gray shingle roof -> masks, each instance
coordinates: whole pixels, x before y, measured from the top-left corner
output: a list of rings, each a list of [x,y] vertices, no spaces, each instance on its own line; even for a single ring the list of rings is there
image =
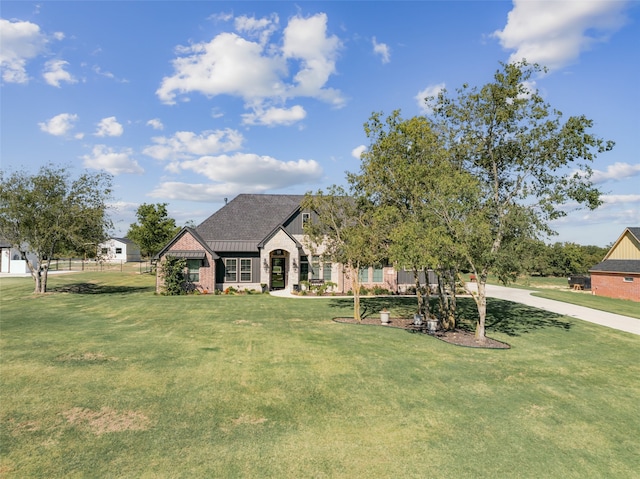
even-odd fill
[[[640,273],[640,260],[606,260],[592,267],[589,271],[592,272],[600,272],[623,273]]]
[[[241,194],[208,218],[195,229],[206,242],[235,241],[252,241],[257,243],[262,240],[278,226],[288,219],[299,206],[304,196],[298,195]]]
[[[640,241],[640,227],[629,227],[626,229],[628,229],[634,237],[639,241]]]

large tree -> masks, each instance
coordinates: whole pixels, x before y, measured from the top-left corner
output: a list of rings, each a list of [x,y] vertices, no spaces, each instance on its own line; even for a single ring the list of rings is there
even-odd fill
[[[600,193],[591,180],[591,164],[598,154],[613,148],[612,141],[605,141],[590,132],[594,122],[583,116],[572,116],[563,121],[561,112],[553,109],[531,85],[544,68],[523,62],[505,64],[495,73],[493,81],[479,88],[465,85],[451,97],[445,89],[437,97],[426,99],[433,109],[432,118],[445,141],[451,156],[451,166],[467,172],[476,180],[477,186],[461,205],[461,215],[456,218],[445,217],[448,233],[466,259],[477,280],[477,291],[473,291],[479,315],[475,334],[480,341],[485,339],[486,297],[487,275],[492,272],[507,281],[517,266],[516,252],[521,239],[553,233],[548,222],[566,215],[563,205],[570,203],[593,209],[601,204]]]
[[[399,266],[414,272],[418,309],[422,313],[430,314],[428,297],[422,298],[418,275],[429,267],[438,270],[440,277],[453,277],[452,272],[457,270],[459,259],[446,232],[443,216],[456,217],[461,199],[475,187],[474,179],[459,168],[452,168],[449,155],[443,140],[428,118],[416,117],[405,120],[400,115],[400,111],[395,111],[384,120],[381,113],[374,113],[364,127],[371,144],[363,155],[360,171],[356,174],[349,174],[348,178],[354,189],[368,198],[376,207],[377,215],[383,218],[382,222],[389,242],[389,259]],[[440,311],[441,323],[447,328],[455,328],[455,318],[450,308],[443,307],[455,304],[442,301]]]
[[[61,252],[71,250],[82,251],[90,244],[95,246],[106,239],[111,223],[107,215],[107,202],[110,198],[112,177],[105,173],[83,174],[73,180],[67,168],[48,165],[40,168],[37,174],[29,174],[23,171],[10,173],[0,172],[0,235],[20,251],[22,259],[26,261],[34,281],[36,293],[46,293],[48,269],[52,258]],[[37,263],[30,260],[29,252],[37,257]]]
[[[375,265],[381,262],[384,257],[384,245],[372,211],[372,205],[366,199],[348,194],[341,186],[331,186],[326,193],[319,191],[314,194],[307,194],[301,204],[301,209],[313,212],[311,220],[305,224],[304,230],[307,238],[307,246],[315,253],[319,253],[325,260],[343,264],[347,276],[351,281],[354,303],[354,319],[361,321],[359,272],[363,268]]]
[[[140,248],[144,256],[151,257],[157,253],[176,235],[180,228],[176,226],[175,219],[168,217],[167,207],[167,203],[149,204],[146,203],[139,206],[136,213],[138,222],[131,224],[127,236],[131,240],[135,242]]]

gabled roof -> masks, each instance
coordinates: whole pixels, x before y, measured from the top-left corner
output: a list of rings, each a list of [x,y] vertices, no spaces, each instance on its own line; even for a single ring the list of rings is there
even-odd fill
[[[608,260],[627,236],[628,233],[631,238],[631,243],[635,244],[635,248],[640,251],[640,227],[627,227],[615,242],[605,256],[603,260],[604,261]],[[632,258],[620,258],[614,259],[630,259]]]
[[[589,272],[598,272],[617,273],[640,274],[640,260],[605,260],[590,269]]]
[[[235,198],[199,225],[196,230],[203,239],[211,244],[215,242],[244,241],[251,241],[258,244],[294,214],[299,208],[304,196],[298,195],[240,194]]]
[[[296,246],[297,248],[302,249],[302,246],[298,240],[297,240],[285,230],[282,226],[278,226],[263,239],[258,245],[258,247],[262,248],[268,241],[280,231],[284,232],[292,241]]]
[[[202,246],[201,254],[203,258],[206,251],[211,254],[213,259],[218,259],[219,257],[208,245],[197,232],[197,231],[192,228],[188,227],[183,227],[174,237],[154,258],[157,259],[164,255],[176,242],[179,239],[185,234],[187,233],[191,234],[194,239]],[[185,257],[186,252],[176,250],[176,256]],[[191,250],[190,252],[193,256],[194,252],[200,253],[200,250]]]

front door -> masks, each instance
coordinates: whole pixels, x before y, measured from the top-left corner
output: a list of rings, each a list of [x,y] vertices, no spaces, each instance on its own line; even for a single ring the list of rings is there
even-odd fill
[[[278,289],[284,289],[286,284],[285,277],[285,270],[286,258],[278,257],[273,257],[271,264],[271,289],[277,290]]]

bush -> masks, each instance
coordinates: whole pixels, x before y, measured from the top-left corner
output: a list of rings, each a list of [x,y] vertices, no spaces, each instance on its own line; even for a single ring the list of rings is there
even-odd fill
[[[167,295],[182,295],[187,294],[189,287],[189,283],[186,278],[185,271],[187,264],[185,258],[178,258],[171,256],[167,256],[166,260],[161,265],[161,273],[164,279],[164,289],[162,294]]]

